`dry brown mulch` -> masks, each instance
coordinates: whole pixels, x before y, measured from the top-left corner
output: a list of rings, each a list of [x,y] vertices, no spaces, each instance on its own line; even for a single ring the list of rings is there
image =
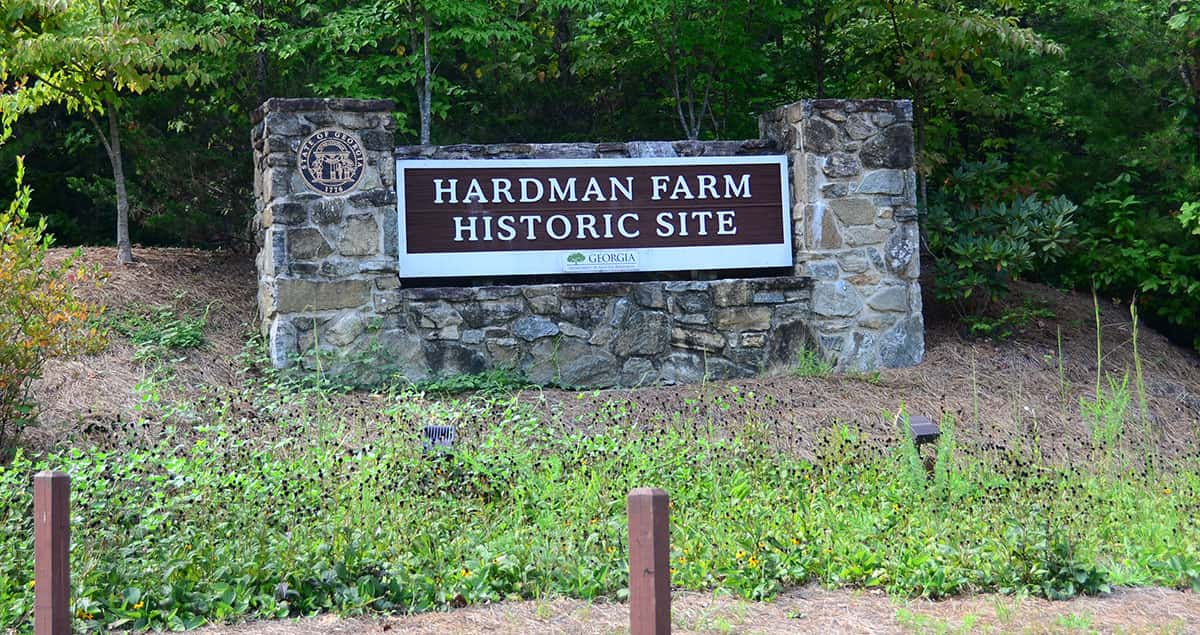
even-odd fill
[[[169,306],[179,313],[197,317],[208,307],[205,347],[181,355],[179,361],[172,364],[175,378],[159,389],[178,396],[194,395],[203,385],[232,386],[238,382],[236,356],[241,352],[255,316],[256,278],[252,257],[229,252],[188,249],[135,249],[136,263],[124,266],[116,264],[116,249],[109,247],[83,248],[81,264],[99,267],[109,277],[100,287],[82,287],[78,293],[87,300],[104,306],[110,318],[125,312],[155,306]],[[133,360],[135,347],[124,337],[113,336],[102,354],[72,359],[48,361],[42,378],[33,389],[40,407],[41,427],[26,432],[25,444],[36,446],[50,445],[70,432],[105,429],[114,421],[135,417],[141,400],[136,385],[149,377],[151,368]],[[52,258],[63,259],[74,250],[55,249]]]
[[[881,593],[831,590],[810,586],[785,593],[771,602],[752,602],[694,592],[674,592],[672,604],[673,633],[724,633],[789,634],[804,633],[878,635],[900,633],[1108,633],[1182,634],[1200,632],[1200,595],[1163,589],[1122,589],[1108,595],[1055,603],[1044,599],[983,595],[937,601],[892,599]],[[341,618],[326,616],[300,620],[257,622],[233,626],[213,626],[194,631],[198,635],[337,635],[353,633],[388,633],[400,635],[456,635],[479,634],[520,635],[531,633],[574,635],[628,632],[628,605],[563,599],[506,603],[434,613],[384,618]]]
[[[616,399],[627,402],[625,420],[650,425],[662,419],[661,413],[689,413],[696,421],[734,432],[756,425],[786,446],[807,454],[824,429],[839,422],[850,424],[887,443],[896,436],[894,420],[884,415],[905,406],[909,412],[953,416],[959,441],[983,449],[1029,448],[1033,438],[1050,457],[1087,454],[1088,424],[1081,415],[1080,400],[1094,398],[1097,377],[1094,305],[1090,296],[1020,283],[1014,302],[1029,298],[1049,305],[1057,317],[1033,323],[1006,342],[964,339],[953,322],[927,316],[927,360],[915,368],[885,370],[875,375],[804,378],[786,375],[677,387],[652,387],[578,393],[555,390],[527,390],[520,399],[542,412],[547,420],[570,426],[606,425],[613,419],[600,417],[598,404]],[[102,288],[82,290],[86,297],[106,305],[110,314],[153,305],[169,305],[178,312],[196,315],[208,307],[207,344],[172,363],[173,378],[154,387],[161,398],[194,397],[207,388],[236,388],[240,383],[238,358],[249,334],[256,330],[256,279],[251,255],[186,249],[137,249],[135,265],[117,266],[112,248],[86,248],[83,261],[103,267],[111,276]],[[1101,299],[1102,386],[1128,375],[1131,399],[1126,416],[1130,437],[1149,438],[1166,457],[1194,455],[1200,440],[1200,357],[1149,329],[1140,327],[1137,341],[1143,367],[1147,415],[1143,419],[1135,386],[1132,323],[1126,307]],[[25,444],[40,448],[77,436],[109,435],[113,422],[135,418],[142,399],[136,385],[148,377],[149,367],[133,361],[134,346],[117,335],[105,352],[92,357],[50,362],[36,387],[43,425],[27,433]],[[359,394],[339,398],[349,418],[376,425],[377,397]]]

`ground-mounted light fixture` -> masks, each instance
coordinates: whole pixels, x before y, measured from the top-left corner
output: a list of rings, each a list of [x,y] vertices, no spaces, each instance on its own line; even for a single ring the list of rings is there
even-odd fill
[[[908,416],[909,430],[919,458],[921,454],[921,448],[936,441],[940,435],[939,426],[927,416],[918,414]],[[934,470],[937,457],[935,451],[933,455],[921,458],[927,475],[931,475]]]
[[[450,425],[428,425],[423,428],[422,435],[422,442],[424,451],[429,452],[435,449],[444,450],[452,450],[454,442],[456,438],[456,431],[454,427]]]
[[[940,434],[939,426],[927,416],[918,414],[909,415],[909,430],[913,441],[915,445],[920,446],[934,442],[939,438]]]

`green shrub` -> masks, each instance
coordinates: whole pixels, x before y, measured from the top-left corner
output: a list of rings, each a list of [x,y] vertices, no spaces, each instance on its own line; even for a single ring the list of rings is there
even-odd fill
[[[31,191],[23,182],[23,163],[18,159],[16,196],[6,211],[0,212],[0,450],[4,449],[35,416],[35,404],[30,400],[29,389],[33,380],[40,376],[45,360],[51,357],[71,355],[101,346],[102,340],[89,323],[99,310],[74,297],[72,286],[99,276],[76,266],[73,258],[56,265],[46,259],[53,238],[46,232],[44,220],[32,225],[28,223]]]
[[[1093,284],[1109,295],[1136,300],[1141,312],[1160,324],[1165,322],[1191,337],[1194,348],[1200,351],[1200,238],[1200,203],[1183,203],[1175,214],[1165,214],[1161,208],[1169,203],[1151,204],[1135,192],[1138,176],[1133,173],[1125,173],[1100,188],[1084,205],[1092,219],[1092,225],[1081,241],[1082,255],[1075,264],[1073,274],[1075,283],[1081,286]]]
[[[1021,195],[1006,179],[1007,164],[994,159],[983,162],[968,162],[953,171],[942,190],[932,197],[923,226],[933,265],[935,298],[956,308],[962,317],[986,315],[996,302],[1008,293],[1010,282],[1062,258],[1066,253],[1075,228],[1073,215],[1077,207],[1064,197],[1044,198],[1034,194]]]

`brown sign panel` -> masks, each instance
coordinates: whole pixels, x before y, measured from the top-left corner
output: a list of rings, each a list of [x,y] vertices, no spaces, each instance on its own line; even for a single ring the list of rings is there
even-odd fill
[[[785,266],[791,264],[790,229],[785,185],[786,161],[783,157],[712,157],[680,159],[562,160],[397,161],[402,275],[416,276],[591,272],[610,270],[653,270]],[[460,255],[452,260],[430,256]]]

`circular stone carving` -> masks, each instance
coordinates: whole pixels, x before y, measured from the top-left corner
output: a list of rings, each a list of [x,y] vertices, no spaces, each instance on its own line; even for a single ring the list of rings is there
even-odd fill
[[[315,192],[328,195],[344,194],[354,189],[360,183],[365,167],[365,157],[362,143],[353,134],[337,129],[328,128],[319,130],[307,137],[301,145],[298,154],[299,169],[307,186]]]

